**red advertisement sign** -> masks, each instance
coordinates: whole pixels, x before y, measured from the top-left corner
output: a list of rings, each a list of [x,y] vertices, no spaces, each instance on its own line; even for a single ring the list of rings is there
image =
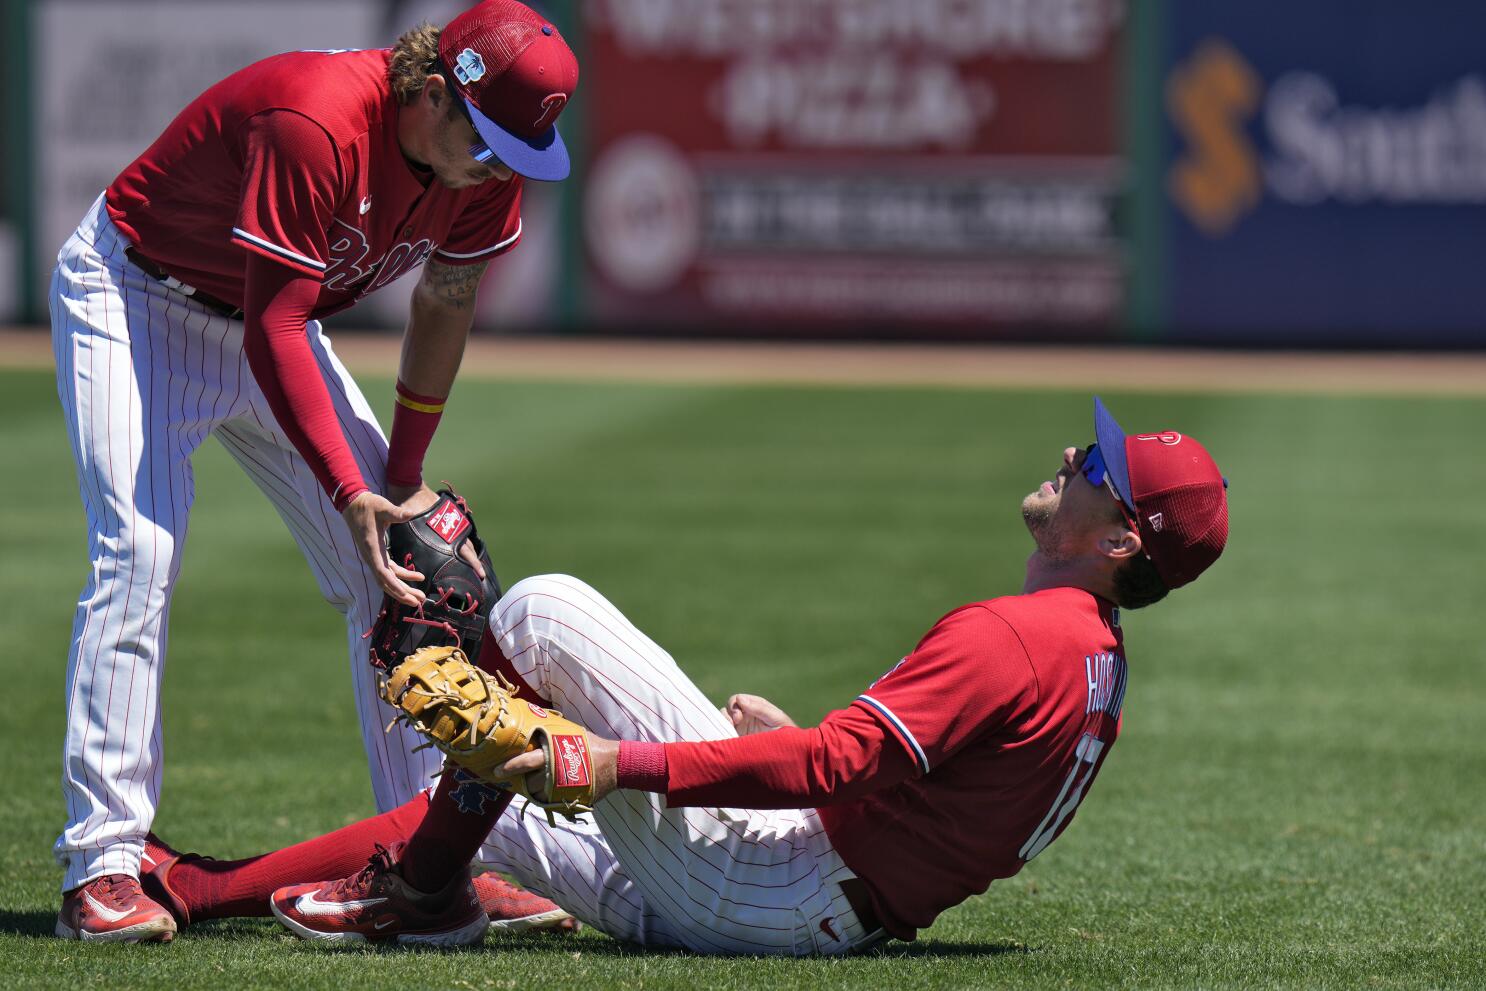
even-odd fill
[[[1123,175],[1118,125],[1118,54],[1124,6],[1116,0],[591,0],[583,5],[590,164],[582,194],[592,316],[603,322],[640,327],[673,324],[722,329],[924,327],[970,335],[1035,324],[1089,328],[1110,325],[1123,304],[1123,275],[1113,213]]]

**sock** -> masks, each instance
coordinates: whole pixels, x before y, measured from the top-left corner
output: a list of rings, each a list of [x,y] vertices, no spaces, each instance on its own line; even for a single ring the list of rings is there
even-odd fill
[[[439,892],[461,871],[466,871],[512,797],[511,793],[486,784],[459,768],[447,766],[428,804],[427,812],[415,829],[399,861],[399,870],[406,881],[416,890],[427,893]]]
[[[446,768],[430,800],[428,811],[410,839],[398,863],[403,877],[415,889],[425,892],[440,891],[459,872],[467,869],[512,797],[509,792],[486,785],[467,773],[451,766]],[[495,638],[487,627],[480,651],[479,666],[488,672],[500,673],[517,685],[523,698],[533,695],[517,676],[514,668],[501,652]]]
[[[402,806],[381,815],[366,819],[319,837],[270,853],[234,861],[182,860],[169,871],[169,886],[185,905],[192,922],[218,918],[269,916],[269,898],[278,888],[291,884],[340,879],[352,874],[364,866],[379,845],[388,847],[405,839],[417,829],[429,806],[427,795],[421,793]]]

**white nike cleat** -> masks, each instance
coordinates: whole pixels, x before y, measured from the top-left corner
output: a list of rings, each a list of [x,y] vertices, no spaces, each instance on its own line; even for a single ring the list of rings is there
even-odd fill
[[[390,850],[381,847],[359,874],[336,881],[294,885],[276,890],[269,901],[273,913],[287,929],[305,940],[335,943],[393,942],[402,944],[461,946],[480,943],[490,923],[466,872],[458,875],[440,892],[424,893],[411,888],[398,871],[396,861],[402,850],[401,843]]]

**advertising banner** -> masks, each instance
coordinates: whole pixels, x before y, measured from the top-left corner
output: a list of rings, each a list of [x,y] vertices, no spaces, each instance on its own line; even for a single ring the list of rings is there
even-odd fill
[[[1110,328],[1121,312],[1124,268],[1113,214],[1124,181],[1117,102],[1123,4],[1108,0],[593,0],[582,5],[587,34],[583,70],[588,146],[583,208],[589,318],[623,327],[760,332],[795,329],[870,333],[874,324],[968,337],[1034,325]]]
[[[1423,4],[1349,0],[1316,0],[1303,4],[1266,0],[1237,4],[1206,0],[1168,4],[1163,182],[1167,199],[1168,319],[1176,338],[1264,341],[1482,344],[1486,322],[1486,280],[1481,277],[1482,246],[1486,241],[1486,6],[1461,0]]]

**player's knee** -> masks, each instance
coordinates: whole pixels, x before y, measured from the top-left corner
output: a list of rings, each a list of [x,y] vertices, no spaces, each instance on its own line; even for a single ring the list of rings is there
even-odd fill
[[[512,585],[501,598],[500,603],[516,609],[530,611],[533,606],[543,604],[561,596],[563,589],[572,585],[578,580],[562,574],[546,574],[526,577]]]
[[[133,589],[152,594],[163,594],[171,587],[178,568],[178,543],[168,532],[149,533],[144,540],[137,539],[137,535],[124,534],[116,541],[110,553],[95,561],[95,567],[105,583],[119,589]]]
[[[575,596],[597,596],[590,586],[575,577],[562,574],[547,574],[527,577],[512,585],[496,604],[491,613],[491,628],[499,636],[501,626],[508,629],[530,616],[553,616],[570,607]]]

